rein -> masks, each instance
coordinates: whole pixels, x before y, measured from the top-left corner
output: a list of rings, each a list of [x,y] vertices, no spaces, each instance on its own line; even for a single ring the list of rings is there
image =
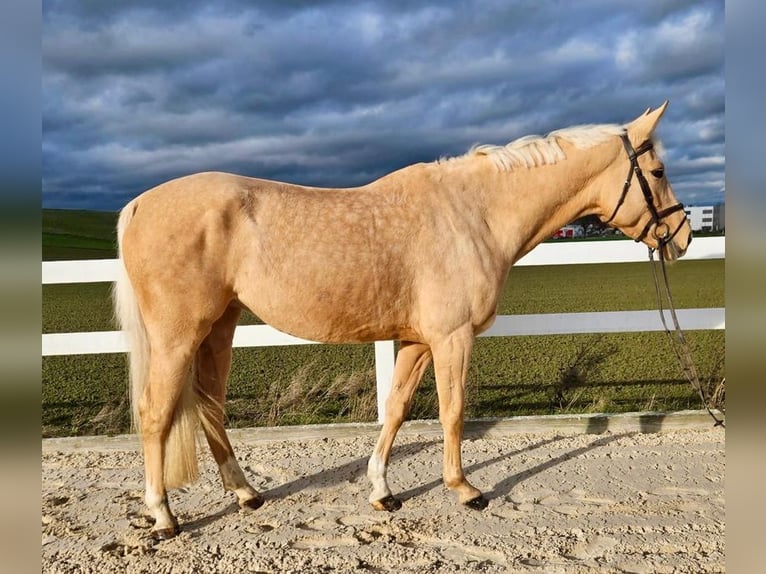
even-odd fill
[[[649,258],[653,274],[660,317],[666,334],[677,357],[686,378],[699,395],[704,407],[715,422],[714,427],[720,426],[725,428],[725,421],[716,417],[709,405],[709,400],[699,379],[696,368],[691,356],[691,351],[679,324],[669,285],[663,252],[659,249],[659,259],[663,280],[661,284],[657,272],[657,266],[653,256],[655,250],[649,247]],[[673,322],[674,330],[670,330],[666,322],[663,305],[663,297],[667,302],[667,306]]]

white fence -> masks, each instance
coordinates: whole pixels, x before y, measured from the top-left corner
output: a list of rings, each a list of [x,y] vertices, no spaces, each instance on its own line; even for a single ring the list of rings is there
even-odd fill
[[[503,336],[652,331],[664,330],[657,310],[608,312],[510,315],[498,316],[493,326],[480,336]],[[604,242],[570,242],[541,244],[518,262],[515,266],[647,261],[646,247],[631,241],[608,241]],[[42,356],[112,353],[128,352],[127,340],[122,331],[100,331],[96,332],[42,334]],[[87,260],[42,262],[42,284],[113,282],[118,274],[118,260]],[[258,347],[311,344],[317,343],[285,334],[267,325],[238,326],[234,339],[234,347]],[[375,357],[379,421],[382,421],[385,401],[389,391],[394,368],[394,341],[380,341],[375,343]],[[679,322],[684,330],[714,330],[725,329],[725,308],[720,308],[678,309]],[[725,239],[721,237],[695,238],[684,259],[717,259],[725,257]]]

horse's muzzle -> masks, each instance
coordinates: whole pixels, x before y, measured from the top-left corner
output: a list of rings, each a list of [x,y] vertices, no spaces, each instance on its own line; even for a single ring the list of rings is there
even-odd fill
[[[660,239],[657,244],[663,246],[661,247],[665,260],[669,261],[673,261],[682,257],[687,251],[692,239],[692,233],[690,227],[689,229],[681,231],[669,240],[664,240]]]

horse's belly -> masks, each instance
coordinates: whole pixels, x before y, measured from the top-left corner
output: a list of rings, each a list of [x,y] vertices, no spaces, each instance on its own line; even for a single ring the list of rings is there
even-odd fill
[[[260,290],[254,288],[252,295],[240,294],[240,301],[264,322],[285,333],[308,340],[324,342],[347,343],[394,339],[411,338],[416,334],[410,325],[409,314],[401,303],[383,294],[361,293],[350,290],[326,291],[316,287],[312,290],[308,288],[302,290],[295,290],[288,288]]]
[[[324,317],[318,317],[315,313],[310,315],[297,312],[285,313],[273,316],[267,313],[256,314],[266,323],[278,330],[297,337],[313,341],[332,343],[358,343],[394,339],[411,338],[412,330],[404,326],[394,325],[388,322],[360,319],[336,315]]]

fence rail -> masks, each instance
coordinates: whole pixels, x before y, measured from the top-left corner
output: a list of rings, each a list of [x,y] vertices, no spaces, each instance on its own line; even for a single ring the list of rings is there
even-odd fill
[[[507,315],[498,316],[493,326],[480,336],[505,336],[654,331],[664,330],[657,310],[582,313]],[[646,248],[631,241],[610,241],[606,242],[582,242],[546,243],[538,246],[515,265],[545,265],[646,261]],[[42,356],[113,353],[128,352],[127,339],[122,331],[99,331],[79,333],[42,333]],[[118,275],[118,260],[87,260],[42,262],[42,284],[113,282]],[[316,344],[281,332],[267,325],[238,326],[233,341],[234,347],[259,347]],[[394,341],[379,341],[374,343],[379,423],[383,417],[385,400],[389,393],[394,364]],[[685,330],[725,330],[725,308],[720,308],[678,309],[679,322]],[[725,239],[721,237],[695,238],[690,247],[685,259],[719,259],[725,257]]]

